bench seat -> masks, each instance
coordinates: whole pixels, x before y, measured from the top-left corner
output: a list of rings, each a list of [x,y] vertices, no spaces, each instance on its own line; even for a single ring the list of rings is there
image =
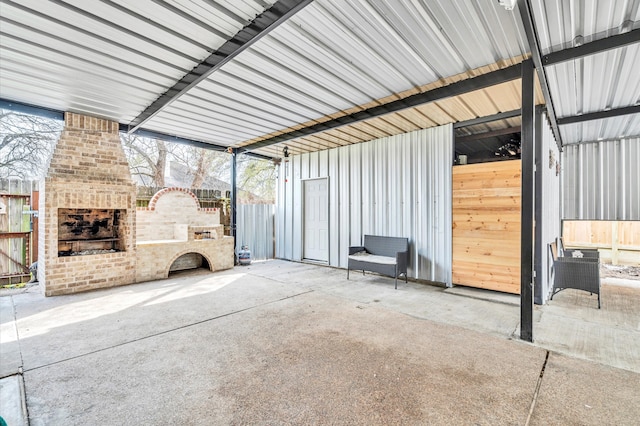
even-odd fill
[[[364,235],[364,246],[353,246],[349,248],[347,279],[349,279],[349,273],[351,269],[366,271],[374,272],[394,277],[395,281],[395,288],[397,289],[397,277],[404,274],[405,278],[405,282],[407,282],[407,271],[409,250],[407,238],[369,235]]]

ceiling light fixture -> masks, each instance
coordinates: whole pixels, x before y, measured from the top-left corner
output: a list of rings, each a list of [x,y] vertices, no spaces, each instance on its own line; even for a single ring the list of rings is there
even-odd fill
[[[507,10],[509,11],[513,10],[516,4],[516,0],[498,0],[498,4],[502,6]]]

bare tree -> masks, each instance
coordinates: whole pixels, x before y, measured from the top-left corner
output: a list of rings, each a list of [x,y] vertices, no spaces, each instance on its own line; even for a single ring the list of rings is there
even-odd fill
[[[133,178],[144,186],[164,187],[165,183],[165,169],[171,146],[162,140],[143,137],[133,134],[129,134],[121,133],[121,139]]]
[[[174,160],[182,165],[189,171],[188,174],[191,179],[191,188],[198,189],[202,187],[209,177],[225,181],[229,181],[229,170],[230,168],[229,155],[222,152],[204,149],[191,146],[181,145],[176,147],[172,152]]]
[[[31,115],[27,115],[7,110],[0,110],[0,178],[33,179],[42,177],[46,171],[46,166],[63,126],[61,121]]]

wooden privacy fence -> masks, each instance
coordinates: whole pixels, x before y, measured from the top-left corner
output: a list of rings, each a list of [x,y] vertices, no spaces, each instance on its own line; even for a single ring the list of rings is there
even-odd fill
[[[610,260],[614,264],[622,263],[636,265],[640,265],[640,221],[594,221],[580,220],[572,221],[564,220],[563,225],[563,237],[565,245],[569,247],[596,248],[600,250],[605,260]]]
[[[37,252],[32,235],[33,225],[32,220],[33,216],[32,201],[37,201],[37,183],[30,181],[24,181],[0,179],[0,284],[14,284],[30,280],[29,267],[37,256]],[[36,195],[35,200],[32,199],[32,192]]]

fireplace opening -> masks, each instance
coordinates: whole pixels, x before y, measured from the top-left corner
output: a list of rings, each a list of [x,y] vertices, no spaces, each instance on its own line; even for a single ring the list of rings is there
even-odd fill
[[[122,234],[122,224],[126,223],[126,210],[116,209],[96,209],[86,208],[80,209],[58,208],[58,257],[67,256],[90,255],[125,251],[125,246]]]

